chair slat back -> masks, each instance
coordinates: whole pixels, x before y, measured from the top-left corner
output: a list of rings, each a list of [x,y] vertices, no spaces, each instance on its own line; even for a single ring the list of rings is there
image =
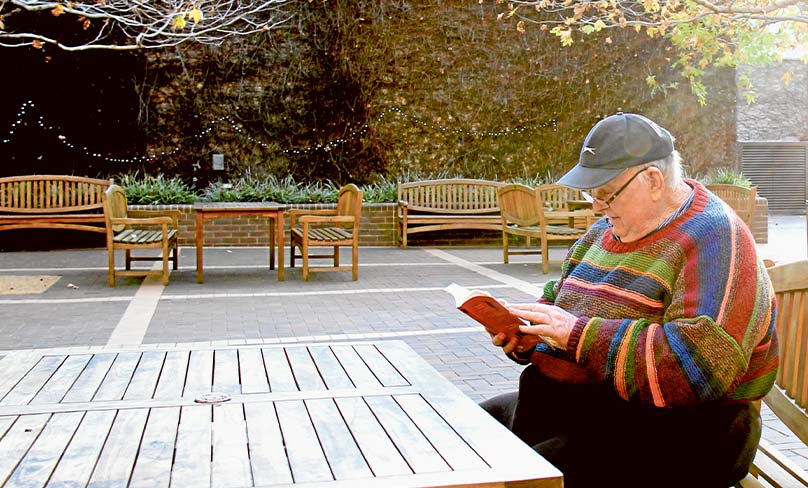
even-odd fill
[[[511,223],[521,226],[534,226],[542,224],[542,218],[541,205],[533,188],[527,186],[522,184],[506,184],[498,188],[497,193],[497,197],[499,204],[501,217],[507,223]]]
[[[358,231],[361,219],[361,213],[363,197],[363,193],[355,184],[349,184],[340,188],[338,195],[337,214],[341,216],[351,216],[355,217],[353,227],[355,231]]]
[[[115,218],[127,218],[127,203],[125,191],[123,188],[117,185],[111,185],[106,191],[104,195],[104,210],[106,225],[115,232],[120,232],[127,227],[123,224],[118,224],[112,225],[110,221]]]
[[[808,353],[808,326],[806,317],[808,297],[808,259],[769,267],[768,271],[776,294],[777,304],[777,315],[776,322],[780,351],[780,362],[775,389],[765,398],[766,402],[780,419],[804,442],[808,443],[808,415],[805,410],[808,405]],[[788,399],[777,398],[783,392]]]
[[[756,188],[745,188],[737,185],[725,184],[710,184],[705,187],[715,194],[730,206],[747,225],[751,229],[753,224],[756,202],[757,192]]]
[[[541,190],[545,208],[556,210],[568,210],[569,208],[567,202],[570,200],[582,200],[583,198],[579,190],[556,184],[546,184],[539,187]]]

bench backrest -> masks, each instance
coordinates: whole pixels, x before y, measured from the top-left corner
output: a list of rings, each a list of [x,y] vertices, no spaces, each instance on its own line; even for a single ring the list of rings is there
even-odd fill
[[[776,321],[780,351],[780,365],[777,375],[776,385],[764,399],[773,411],[804,443],[808,443],[808,372],[808,258],[768,268],[777,299],[777,316]]]
[[[497,200],[497,189],[502,183],[487,180],[465,179],[444,179],[402,183],[397,185],[398,203],[405,202],[409,211],[418,211],[448,213],[453,214],[486,214],[499,212],[499,206]]]
[[[55,211],[64,212],[75,212],[102,209],[102,194],[111,185],[111,181],[72,176],[40,175],[33,176],[20,176],[0,178],[0,213],[48,214]]]

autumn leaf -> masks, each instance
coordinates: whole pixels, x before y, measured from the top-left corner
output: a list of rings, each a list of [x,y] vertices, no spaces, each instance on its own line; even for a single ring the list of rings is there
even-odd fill
[[[57,17],[64,14],[64,9],[61,4],[57,4],[51,11],[51,14],[56,17]]]
[[[784,72],[780,79],[786,86],[790,85],[794,77],[794,75],[792,71],[788,71]]]
[[[36,49],[42,49],[42,45],[41,41],[35,39],[35,40],[32,41],[32,46]]]
[[[183,29],[186,25],[185,14],[180,14],[173,19],[172,25],[174,29]]]
[[[525,33],[525,22],[522,20],[521,20],[517,23],[516,30],[520,33]]]
[[[195,7],[195,8],[188,12],[188,17],[196,24],[197,24],[202,20],[203,16],[203,15],[202,11]]]
[[[92,22],[88,19],[85,19],[82,24],[83,29],[86,30],[90,27],[91,23]]]

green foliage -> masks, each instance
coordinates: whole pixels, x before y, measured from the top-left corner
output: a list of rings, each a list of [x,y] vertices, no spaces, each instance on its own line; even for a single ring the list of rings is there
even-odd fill
[[[397,193],[397,181],[388,179],[384,176],[380,176],[376,180],[360,187],[363,192],[363,201],[369,203],[390,203],[396,201]]]
[[[169,180],[159,176],[140,176],[135,173],[130,175],[121,175],[116,178],[119,184],[125,188],[129,203],[147,205],[188,204],[197,200],[216,202],[242,202],[271,201],[288,204],[315,203],[336,203],[340,187],[331,182],[297,183],[291,175],[280,178],[271,175],[263,178],[248,175],[230,182],[219,181],[213,182],[197,193],[176,177]],[[358,185],[363,192],[363,202],[368,203],[395,203],[397,196],[397,183],[424,180],[455,178],[464,178],[464,175],[441,172],[426,174],[420,174],[413,172],[405,172],[397,178],[378,177],[373,181],[363,185]],[[538,175],[527,175],[503,180],[533,186],[554,181],[548,173],[544,178]]]
[[[672,67],[671,42],[627,29],[596,29],[590,34],[577,36],[571,47],[560,49],[556,35],[535,28],[520,32],[501,22],[487,21],[497,7],[490,2],[459,2],[447,0],[336,0],[325,2],[302,2],[294,27],[226,41],[221,47],[189,46],[173,51],[146,53],[145,78],[136,82],[142,91],[141,124],[148,154],[167,154],[140,172],[178,174],[201,189],[217,179],[234,182],[248,167],[256,174],[292,175],[296,182],[312,181],[366,184],[409,172],[426,175],[442,172],[486,179],[504,179],[528,175],[562,174],[577,161],[580,145],[589,129],[602,117],[620,110],[648,114],[676,135],[678,148],[692,170],[735,152],[735,85],[732,70],[704,70],[696,72],[706,88],[710,110],[702,110]],[[227,165],[224,173],[210,170],[211,153],[225,153]],[[283,197],[293,198],[297,190],[291,187]]]
[[[116,183],[125,189],[128,204],[152,205],[157,204],[186,204],[195,202],[195,192],[178,177],[166,178],[162,175],[153,176],[147,175],[140,177],[136,173],[128,175],[121,175],[115,178]]]
[[[695,178],[705,184],[730,184],[744,187],[745,188],[751,188],[754,184],[742,173],[729,168],[712,168],[704,175],[698,176]]]

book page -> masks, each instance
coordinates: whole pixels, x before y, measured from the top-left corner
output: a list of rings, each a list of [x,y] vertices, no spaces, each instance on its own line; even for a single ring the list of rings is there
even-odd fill
[[[470,290],[455,283],[452,283],[444,289],[455,298],[457,308],[486,327],[486,329],[495,334],[503,331],[509,336],[521,334],[517,326],[525,324],[523,320],[510,313],[501,303],[487,292],[479,290]]]

